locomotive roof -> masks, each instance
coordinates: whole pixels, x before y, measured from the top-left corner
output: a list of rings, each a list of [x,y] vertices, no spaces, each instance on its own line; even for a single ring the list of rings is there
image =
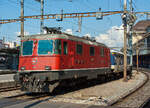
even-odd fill
[[[89,39],[85,39],[84,37],[80,37],[71,35],[69,34],[63,33],[61,34],[45,34],[31,35],[26,36],[22,37],[21,36],[21,40],[25,40],[36,39],[45,39],[43,40],[47,39],[51,39],[56,38],[63,39],[72,40],[76,41],[81,42],[92,45],[96,45],[96,46],[100,45],[108,48],[105,44],[93,41]]]

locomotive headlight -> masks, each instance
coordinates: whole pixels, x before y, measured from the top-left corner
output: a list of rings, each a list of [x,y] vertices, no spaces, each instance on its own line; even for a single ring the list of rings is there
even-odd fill
[[[45,66],[45,70],[51,70],[51,67],[49,66]]]
[[[21,66],[21,70],[25,70],[25,69],[24,65],[22,68]]]

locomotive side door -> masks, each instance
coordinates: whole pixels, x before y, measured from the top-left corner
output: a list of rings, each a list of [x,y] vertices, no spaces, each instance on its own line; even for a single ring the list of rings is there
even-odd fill
[[[70,68],[74,68],[74,64],[75,52],[75,42],[73,41],[69,41],[69,47],[68,45],[69,53],[69,66]]]
[[[63,40],[62,43],[62,47],[63,51],[62,49],[62,55],[63,55],[61,59],[62,63],[62,68],[64,68],[69,69],[74,68],[74,42],[69,40],[70,41],[66,40]]]

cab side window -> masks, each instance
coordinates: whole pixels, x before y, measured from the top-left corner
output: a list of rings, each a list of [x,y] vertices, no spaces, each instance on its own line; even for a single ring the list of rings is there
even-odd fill
[[[95,54],[95,48],[94,47],[90,47],[90,56],[94,56]]]
[[[68,54],[68,46],[67,42],[63,42],[63,46],[64,50],[63,54],[66,55]]]
[[[103,58],[104,54],[104,48],[100,48],[100,54]]]
[[[82,55],[83,50],[81,49],[83,49],[82,46],[83,45],[77,44],[76,46],[76,50],[77,54]]]
[[[61,40],[55,40],[55,49],[54,50],[55,54],[61,54]]]

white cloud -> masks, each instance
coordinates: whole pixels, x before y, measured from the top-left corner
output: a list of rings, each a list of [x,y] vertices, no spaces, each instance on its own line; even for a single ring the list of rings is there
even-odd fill
[[[121,25],[120,27],[116,26],[111,27],[105,34],[99,34],[99,36],[96,36],[96,40],[99,42],[103,43],[110,47],[122,47],[123,45],[123,34],[124,30],[123,32],[123,26]]]
[[[72,29],[67,29],[66,28],[65,33],[71,34],[72,35],[73,34]]]
[[[21,32],[16,32],[17,36],[20,36],[21,34]],[[24,35],[29,35],[29,32],[26,32],[25,30]]]

